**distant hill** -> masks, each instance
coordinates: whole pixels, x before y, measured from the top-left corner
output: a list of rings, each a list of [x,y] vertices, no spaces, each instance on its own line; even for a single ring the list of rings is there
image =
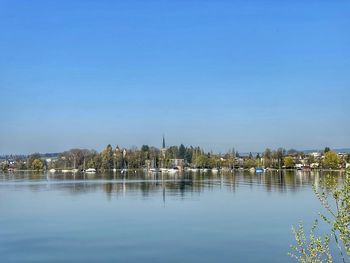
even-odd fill
[[[9,160],[24,159],[29,158],[27,157],[31,155],[18,154],[15,154],[11,155],[0,155],[0,160]],[[39,153],[42,158],[53,158],[57,157],[60,153]]]
[[[350,148],[340,148],[336,149],[330,149],[338,153],[350,153]],[[323,149],[315,149],[311,150],[304,150],[303,152],[307,153],[316,152],[322,152],[325,150]]]

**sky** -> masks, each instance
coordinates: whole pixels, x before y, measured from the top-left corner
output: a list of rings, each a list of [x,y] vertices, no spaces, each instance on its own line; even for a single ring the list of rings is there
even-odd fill
[[[304,149],[350,147],[350,1],[302,0],[271,1],[257,0],[198,0],[151,1],[135,0],[122,1],[90,0],[29,1],[0,0],[0,110],[2,117],[0,128],[0,154],[43,152],[57,152],[77,147],[100,150],[108,144],[130,147],[145,144],[161,147],[163,133],[168,145],[198,145],[209,151],[224,152],[232,148],[242,152],[255,151],[278,147]]]

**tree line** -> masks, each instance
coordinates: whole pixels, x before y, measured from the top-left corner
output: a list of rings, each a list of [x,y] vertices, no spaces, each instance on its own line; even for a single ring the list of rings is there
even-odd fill
[[[292,149],[287,151],[281,147],[275,150],[267,148],[263,153],[253,154],[242,156],[233,148],[229,152],[222,154],[216,154],[212,152],[206,152],[202,148],[191,146],[187,147],[182,144],[179,146],[171,146],[166,149],[161,149],[143,144],[141,148],[133,147],[129,149],[117,147],[113,148],[109,143],[100,153],[94,150],[82,149],[71,149],[58,154],[56,157],[46,158],[42,155],[37,153],[17,159],[13,162],[3,162],[0,169],[5,170],[10,168],[21,170],[65,169],[77,169],[81,170],[89,168],[94,168],[100,170],[105,170],[131,168],[133,169],[144,168],[172,168],[172,160],[177,159],[183,160],[184,166],[195,168],[219,168],[226,167],[231,169],[238,168],[243,168],[247,169],[255,167],[278,169],[285,168],[294,168],[297,163],[302,161],[305,165],[311,165],[318,162],[321,168],[326,168],[337,169],[344,166],[346,162],[349,162],[349,155],[345,158],[338,157],[338,154],[326,147],[321,157],[316,159],[313,155],[308,155],[303,152]]]

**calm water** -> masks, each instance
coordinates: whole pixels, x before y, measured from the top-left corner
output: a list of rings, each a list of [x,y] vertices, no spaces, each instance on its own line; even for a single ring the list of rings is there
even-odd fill
[[[321,208],[312,191],[312,184],[317,183],[325,174],[308,172],[270,173],[259,175],[244,172],[211,174],[191,173],[175,176],[147,175],[142,172],[125,176],[111,173],[91,175],[73,174],[26,173],[0,174],[0,262],[194,262],[292,262],[287,255],[292,242],[291,225],[296,224],[302,219],[306,225],[310,225]],[[333,175],[341,181],[341,174]]]

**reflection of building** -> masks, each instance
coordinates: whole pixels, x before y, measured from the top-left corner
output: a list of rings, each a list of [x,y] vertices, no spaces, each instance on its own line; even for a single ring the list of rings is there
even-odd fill
[[[165,139],[163,134],[162,146],[161,151],[161,168],[164,168],[165,166],[165,158],[167,149],[166,148]]]

